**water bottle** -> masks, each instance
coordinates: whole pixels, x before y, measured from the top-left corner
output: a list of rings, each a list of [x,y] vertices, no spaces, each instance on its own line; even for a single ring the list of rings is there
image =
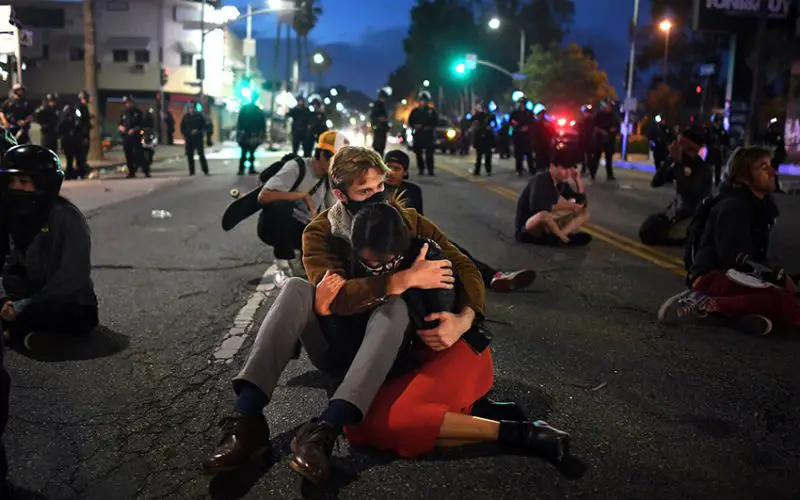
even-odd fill
[[[151,217],[154,219],[170,219],[172,216],[170,212],[166,210],[160,209],[154,209],[151,213]]]

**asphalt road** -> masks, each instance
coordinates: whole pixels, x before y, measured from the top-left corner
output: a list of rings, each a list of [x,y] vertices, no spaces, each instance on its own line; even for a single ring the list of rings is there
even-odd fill
[[[426,213],[452,237],[482,259],[506,269],[534,267],[540,278],[530,291],[489,296],[489,316],[495,323],[496,397],[518,400],[534,415],[572,433],[574,453],[588,468],[581,477],[532,458],[502,455],[491,446],[450,450],[422,460],[407,461],[341,446],[337,452],[342,479],[325,492],[305,492],[307,496],[348,499],[516,499],[520,498],[655,499],[791,499],[800,491],[800,437],[795,427],[800,413],[799,336],[780,333],[764,340],[708,327],[665,328],[655,323],[658,303],[682,287],[674,251],[643,250],[630,242],[644,216],[668,204],[669,192],[650,190],[642,173],[620,172],[615,186],[601,181],[589,187],[595,241],[586,249],[551,249],[516,244],[512,232],[515,195],[526,180],[515,177],[508,162],[500,162],[492,179],[466,179],[469,167],[463,158],[438,156],[438,176],[418,179],[426,195]],[[218,225],[232,186],[247,191],[256,179],[235,177],[235,150],[224,150],[211,162],[212,176],[188,178],[181,163],[161,164],[153,179],[92,181],[67,185],[64,192],[88,213],[93,234],[93,275],[101,305],[102,330],[86,342],[27,357],[11,352],[6,358],[12,378],[12,415],[6,434],[14,481],[51,499],[186,499],[205,498],[300,499],[300,481],[286,466],[288,443],[296,427],[319,412],[325,401],[325,383],[305,357],[291,364],[267,412],[278,454],[276,464],[212,479],[200,474],[200,463],[212,450],[218,438],[216,424],[233,406],[230,384],[252,340],[251,321],[261,322],[274,292],[269,276],[272,255],[256,239],[254,219],[225,234]],[[783,223],[778,225],[781,254],[792,256],[800,241]],[[785,221],[797,220],[796,199],[780,199]],[[152,209],[169,210],[170,219],[152,219]]]

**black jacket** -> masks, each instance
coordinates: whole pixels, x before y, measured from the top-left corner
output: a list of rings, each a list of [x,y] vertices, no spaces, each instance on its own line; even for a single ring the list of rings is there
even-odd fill
[[[657,170],[651,182],[651,186],[655,188],[660,187],[673,179],[676,184],[676,192],[680,199],[680,204],[676,216],[679,220],[690,217],[694,214],[697,207],[703,199],[711,195],[712,189],[713,173],[711,168],[699,155],[694,157],[685,157],[681,162],[665,161]],[[691,171],[690,175],[686,175],[684,167],[688,167]]]
[[[407,181],[403,181],[399,186],[386,186],[396,195],[400,195],[405,202],[404,206],[407,208],[414,208],[420,215],[424,215],[423,208],[423,200],[421,188],[417,184]]]
[[[698,277],[712,270],[726,270],[737,267],[737,258],[743,254],[748,256],[751,260],[769,266],[768,254],[770,234],[779,213],[778,208],[771,194],[759,200],[748,188],[723,186],[720,193],[721,198],[712,209],[696,251],[689,276]]]

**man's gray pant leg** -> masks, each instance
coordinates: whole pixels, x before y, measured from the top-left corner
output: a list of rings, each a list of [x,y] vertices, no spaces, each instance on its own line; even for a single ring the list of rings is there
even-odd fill
[[[302,340],[304,346],[310,355],[322,356],[328,348],[313,308],[315,287],[308,282],[299,278],[290,278],[285,283],[278,296],[268,312],[260,327],[250,352],[241,371],[233,380],[234,389],[238,394],[240,381],[247,381],[257,386],[270,399],[279,379],[289,362],[294,356],[298,340]]]
[[[403,343],[409,322],[409,314],[405,301],[399,297],[391,297],[387,302],[377,308],[371,313],[361,345],[342,382],[331,399],[340,399],[350,402],[361,410],[362,416],[366,414],[376,394],[384,382],[395,362],[400,348]]]

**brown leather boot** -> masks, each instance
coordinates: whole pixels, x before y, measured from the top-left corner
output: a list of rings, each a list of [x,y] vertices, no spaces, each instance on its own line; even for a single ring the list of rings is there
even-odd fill
[[[214,474],[237,469],[261,459],[270,450],[270,432],[266,421],[262,415],[247,415],[236,413],[222,419],[220,423],[223,436],[213,454],[202,465],[205,474]]]
[[[292,453],[290,467],[306,479],[315,484],[322,484],[328,479],[329,471],[329,466],[333,448],[339,435],[338,429],[325,422],[313,420],[300,428],[290,444]]]

